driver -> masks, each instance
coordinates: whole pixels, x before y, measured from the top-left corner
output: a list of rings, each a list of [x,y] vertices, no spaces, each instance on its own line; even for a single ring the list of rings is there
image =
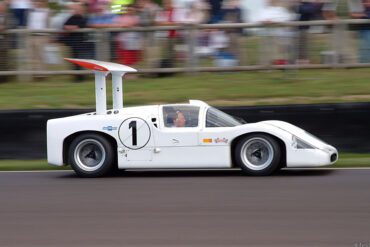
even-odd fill
[[[174,119],[173,120],[174,126],[177,127],[185,127],[186,123],[186,119],[184,114],[180,111],[176,111],[176,115]]]

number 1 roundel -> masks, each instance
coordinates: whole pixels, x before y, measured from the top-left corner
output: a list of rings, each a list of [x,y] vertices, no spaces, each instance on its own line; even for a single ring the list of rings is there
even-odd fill
[[[119,129],[119,137],[122,144],[126,147],[130,149],[134,149],[134,150],[143,148],[149,142],[151,133],[150,128],[146,121],[140,118],[132,117],[134,118],[129,118],[124,121],[121,125]]]

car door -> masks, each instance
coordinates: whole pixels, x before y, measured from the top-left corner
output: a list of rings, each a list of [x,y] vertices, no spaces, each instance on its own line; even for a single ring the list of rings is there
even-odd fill
[[[172,168],[190,168],[199,166],[199,162],[201,154],[201,150],[199,150],[199,141],[200,121],[201,107],[189,105],[168,105],[160,107],[160,122],[157,128],[153,128],[153,133],[155,144],[155,146],[152,163],[153,167]],[[185,120],[180,120],[185,117]]]
[[[143,116],[127,116],[121,123],[118,131],[119,135],[120,146],[118,155],[120,168],[134,168],[149,167],[152,160],[153,156],[154,143],[152,130],[153,126],[152,126],[150,118]]]

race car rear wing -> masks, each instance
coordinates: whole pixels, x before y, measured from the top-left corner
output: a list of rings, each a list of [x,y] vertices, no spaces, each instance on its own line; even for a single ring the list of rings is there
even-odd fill
[[[95,75],[96,104],[96,114],[105,115],[107,110],[106,87],[106,77],[110,72],[112,75],[112,87],[113,105],[113,109],[118,109],[123,108],[123,83],[122,79],[125,73],[132,72],[137,72],[137,70],[127,66],[115,63],[99,61],[95,60],[83,59],[77,59],[65,58],[65,60],[78,65],[87,69],[94,71]]]

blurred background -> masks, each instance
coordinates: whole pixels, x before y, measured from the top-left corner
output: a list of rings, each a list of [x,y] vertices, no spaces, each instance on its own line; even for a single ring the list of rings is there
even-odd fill
[[[44,0],[0,0],[0,109],[67,108],[81,108],[93,106],[93,83],[88,83],[92,78],[88,71],[82,71],[64,61],[63,57],[93,59],[116,62],[137,68],[140,74],[127,76],[125,103],[129,105],[183,101],[189,98],[198,98],[217,105],[252,105],[370,101],[369,71],[370,63],[370,0],[127,0],[82,0],[78,1]]]
[[[0,0],[0,171],[66,169],[46,165],[46,124],[47,120],[95,111],[94,77],[91,72],[77,68],[63,59],[67,57],[108,61],[124,64],[138,69],[139,73],[124,75],[124,106],[184,102],[190,99],[198,99],[249,122],[273,119],[286,121],[299,126],[339,149],[339,160],[333,167],[370,167],[370,0],[79,0]],[[243,178],[233,171],[141,172],[126,172],[127,179],[80,180],[67,173],[0,173],[0,189],[1,246],[34,246],[84,244],[91,242],[89,246],[130,245],[188,245],[247,246],[249,242],[259,246],[307,246],[309,241],[316,246],[343,245],[369,247],[369,172],[364,170],[289,171],[270,178]],[[108,104],[112,104],[111,93],[107,93]],[[108,77],[107,91],[111,92],[111,83]]]

